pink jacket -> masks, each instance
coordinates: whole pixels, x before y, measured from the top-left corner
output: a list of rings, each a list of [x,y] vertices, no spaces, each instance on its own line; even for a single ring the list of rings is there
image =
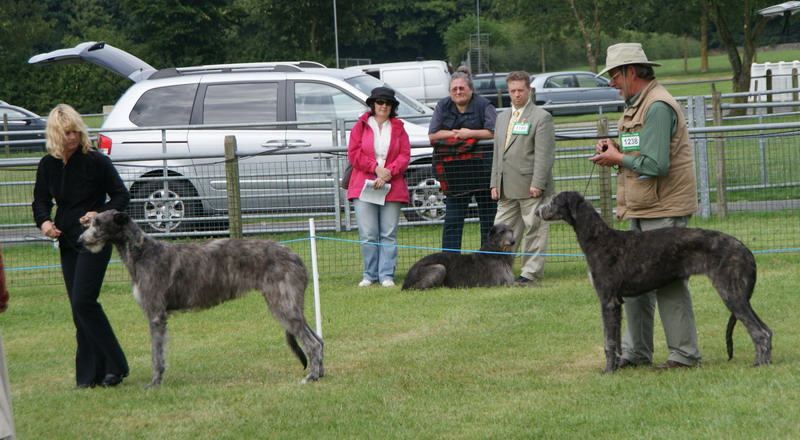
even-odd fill
[[[348,148],[348,159],[353,168],[347,194],[349,200],[358,199],[366,179],[374,180],[375,176],[374,171],[377,165],[374,150],[374,134],[367,122],[370,115],[369,111],[361,116],[351,132]],[[390,118],[392,133],[385,166],[392,174],[391,187],[385,201],[391,201],[408,203],[410,199],[404,175],[410,160],[410,144],[408,135],[403,126],[403,122],[396,118]]]

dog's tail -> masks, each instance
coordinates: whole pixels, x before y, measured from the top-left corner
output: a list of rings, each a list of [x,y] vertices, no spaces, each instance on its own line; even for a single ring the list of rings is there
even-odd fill
[[[732,337],[735,325],[737,320],[732,313],[727,324],[726,337],[726,342],[728,358],[730,360],[733,356],[733,342]]]
[[[308,361],[305,354],[302,349],[297,342],[295,336],[287,331],[285,332],[287,343],[292,350],[299,359],[303,365],[304,369],[307,368]]]

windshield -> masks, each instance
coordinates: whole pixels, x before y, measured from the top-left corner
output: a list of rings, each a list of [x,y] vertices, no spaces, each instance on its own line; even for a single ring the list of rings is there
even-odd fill
[[[399,91],[395,91],[397,100],[400,102],[397,111],[399,117],[404,118],[429,115],[432,111],[430,108]],[[359,75],[346,79],[347,82],[368,96],[370,95],[372,90],[377,87],[386,86],[384,82],[370,75]]]

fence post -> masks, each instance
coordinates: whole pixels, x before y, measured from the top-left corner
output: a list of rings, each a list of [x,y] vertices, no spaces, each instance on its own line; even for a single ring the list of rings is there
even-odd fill
[[[717,209],[716,214],[721,217],[727,216],[726,187],[725,157],[724,148],[724,135],[721,133],[715,136],[716,187],[716,201]],[[715,126],[723,126],[721,104],[721,92],[714,90],[712,94],[713,122]]]
[[[603,166],[599,166],[598,176],[599,180],[598,186],[599,200],[601,218],[611,227],[613,219],[611,184],[611,168]],[[598,118],[597,123],[597,134],[598,138],[608,136],[608,118],[603,116]]]
[[[790,86],[794,89],[798,89],[798,70],[797,68],[793,68],[791,74],[791,81],[792,85]],[[795,103],[799,100],[799,96],[798,92],[794,91],[792,95],[792,99]],[[792,111],[797,111],[797,107],[793,107]]]
[[[767,69],[765,74],[766,82],[766,88],[765,86],[766,91],[770,92],[773,90],[772,83],[773,78],[771,69]],[[773,102],[773,94],[769,93],[766,97],[767,103],[770,104]],[[769,105],[767,107],[767,113],[772,115],[773,111],[773,107]]]
[[[707,148],[706,135],[699,135],[694,138],[695,167],[700,203],[699,211],[702,218],[706,219],[710,217],[710,195],[708,155]],[[705,127],[706,116],[705,115],[705,98],[702,96],[689,96],[687,102],[687,107],[690,124],[691,127]]]
[[[8,116],[7,113],[3,113],[3,131],[9,132],[8,120]],[[10,144],[6,143],[10,141],[10,137],[7,133],[4,137],[6,142],[5,147],[5,153],[7,157],[10,153]]]
[[[228,206],[229,228],[231,238],[242,238],[242,220],[238,160],[236,157],[237,144],[235,136],[229,135],[224,138],[226,176],[226,189]]]
[[[333,174],[334,208],[335,232],[342,232],[342,203],[341,199],[340,183],[343,170],[341,166],[341,160],[337,153],[331,156],[335,163],[332,168]],[[333,147],[337,147],[341,145],[339,134],[340,126],[343,134],[345,130],[344,119],[332,119],[331,122],[332,144]]]

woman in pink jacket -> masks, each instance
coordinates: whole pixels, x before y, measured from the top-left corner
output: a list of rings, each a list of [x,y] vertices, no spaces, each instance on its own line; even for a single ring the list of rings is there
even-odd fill
[[[361,116],[352,130],[348,148],[348,160],[354,166],[348,188],[348,199],[353,201],[364,263],[363,279],[358,285],[365,288],[379,281],[383,287],[394,287],[394,273],[397,260],[397,230],[402,204],[410,201],[404,174],[410,161],[410,148],[409,137],[396,113],[398,102],[392,89],[385,87],[379,87],[372,90],[371,95],[366,101],[371,110]],[[383,204],[365,201],[360,199],[366,180],[373,181],[373,189],[382,189],[387,183],[390,187]]]

